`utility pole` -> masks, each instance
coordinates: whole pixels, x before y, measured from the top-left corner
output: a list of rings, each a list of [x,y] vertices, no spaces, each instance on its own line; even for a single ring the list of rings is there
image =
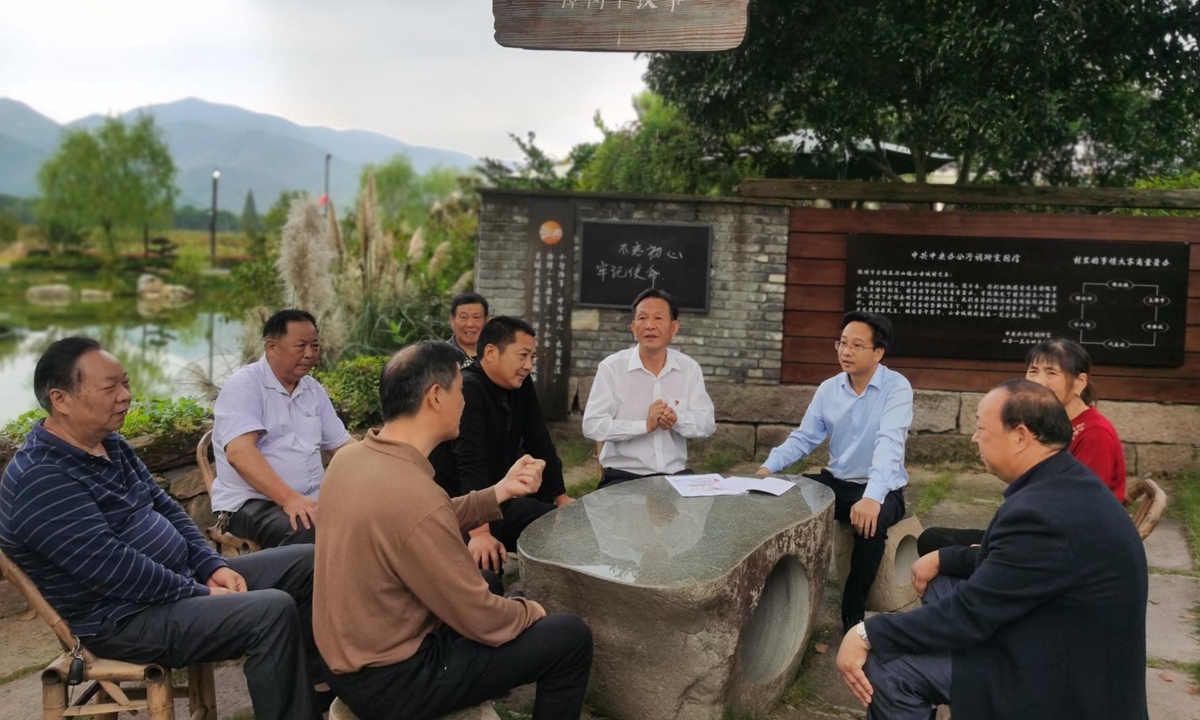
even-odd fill
[[[217,226],[218,202],[218,182],[220,175],[219,170],[214,170],[212,174],[212,204],[210,220],[210,248],[211,264],[215,269],[217,258],[217,242],[216,238]]]
[[[330,175],[330,165],[332,154],[327,153],[325,157],[324,198],[325,196],[324,215],[326,218],[328,215],[329,204],[331,203],[329,183]]]

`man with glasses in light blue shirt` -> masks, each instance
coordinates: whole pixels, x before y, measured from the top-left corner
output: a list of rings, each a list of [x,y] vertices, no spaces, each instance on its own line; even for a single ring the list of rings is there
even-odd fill
[[[820,384],[798,429],[781,445],[773,449],[758,475],[777,473],[802,459],[829,437],[830,463],[818,474],[804,475],[831,488],[836,495],[835,519],[850,522],[855,532],[850,568],[843,594],[842,619],[844,632],[864,619],[866,599],[884,554],[888,529],[906,515],[903,489],[909,478],[904,466],[905,438],[912,421],[913,394],[910,383],[901,375],[880,364],[892,339],[892,325],[884,315],[855,311],[843,316],[841,338],[834,343],[843,372]]]

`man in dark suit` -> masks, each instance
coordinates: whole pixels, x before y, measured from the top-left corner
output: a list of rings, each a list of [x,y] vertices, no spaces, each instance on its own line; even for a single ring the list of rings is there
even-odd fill
[[[1091,720],[1146,720],[1147,714],[1145,683],[1145,617],[1147,598],[1147,568],[1143,546],[1128,516],[1104,484],[1065,450],[1073,433],[1062,405],[1049,390],[1023,379],[1003,383],[985,396],[978,406],[975,442],[988,470],[1010,486],[979,547],[951,547],[924,556],[912,566],[913,583],[928,604],[909,613],[875,616],[853,627],[843,640],[836,663],[843,680],[868,710],[868,720],[931,720],[937,704],[951,704],[955,717],[971,720],[1087,718]]]
[[[462,370],[464,405],[457,439],[439,444],[428,457],[436,472],[435,480],[451,498],[493,486],[508,472],[500,466],[511,458],[510,466],[525,453],[545,462],[540,490],[531,496],[511,499],[502,505],[503,518],[470,530],[468,548],[481,569],[499,572],[509,552],[515,552],[518,537],[528,524],[572,499],[565,492],[561,462],[543,416],[531,375],[537,348],[534,329],[519,318],[497,316],[486,323],[477,341],[477,361]]]

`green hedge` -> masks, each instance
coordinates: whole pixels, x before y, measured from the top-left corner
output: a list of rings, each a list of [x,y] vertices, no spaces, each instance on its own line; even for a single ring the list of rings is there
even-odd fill
[[[121,431],[125,437],[135,437],[145,435],[184,434],[198,432],[212,417],[211,409],[189,398],[169,399],[138,396],[133,400]],[[47,414],[39,408],[25,413],[7,424],[0,432],[18,443],[22,442],[35,423]]]
[[[350,429],[359,429],[379,425],[381,421],[381,411],[379,397],[379,379],[383,368],[390,357],[384,356],[363,356],[340,362],[332,371],[314,371],[313,376],[325,389],[338,413]]]

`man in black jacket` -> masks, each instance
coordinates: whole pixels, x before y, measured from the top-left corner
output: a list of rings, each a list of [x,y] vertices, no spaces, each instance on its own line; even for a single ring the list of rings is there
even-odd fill
[[[868,709],[868,720],[930,720],[935,704],[951,704],[954,716],[973,720],[1087,718],[1091,720],[1146,720],[1147,714],[1145,680],[1145,619],[1148,580],[1144,548],[1127,514],[1099,478],[1065,451],[1073,432],[1060,402],[1045,388],[1023,379],[1001,384],[985,396],[978,406],[975,442],[988,470],[1010,486],[979,547],[951,547],[926,555],[912,565],[913,582],[928,604],[909,613],[875,616],[855,626],[843,639],[837,662],[842,679]],[[962,578],[955,586],[950,575]]]
[[[458,438],[439,445],[429,457],[435,469],[437,483],[452,497],[493,486],[520,456],[527,454],[546,463],[539,492],[528,497],[512,499],[501,506],[504,518],[471,531],[468,546],[480,568],[499,571],[509,551],[515,551],[518,537],[527,525],[556,507],[571,502],[565,491],[561,462],[542,414],[531,376],[536,349],[535,330],[521,319],[499,315],[488,322],[479,336],[477,362],[462,370],[465,404]]]

